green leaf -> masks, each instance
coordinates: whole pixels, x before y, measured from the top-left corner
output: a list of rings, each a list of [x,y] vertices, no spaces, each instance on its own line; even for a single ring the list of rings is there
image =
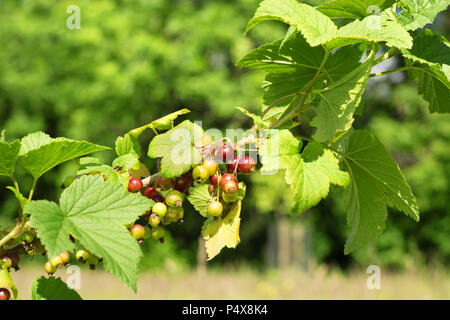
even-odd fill
[[[285,169],[285,175],[286,181],[291,187],[293,193],[294,205],[291,211],[293,213],[299,213],[318,204],[320,200],[324,198],[329,194],[330,184],[338,185],[344,187],[348,185],[349,181],[348,173],[339,170],[339,162],[331,151],[324,148],[320,143],[314,142],[309,143],[301,155],[300,153],[302,145],[301,141],[295,138],[289,130],[282,130],[278,133],[273,135],[260,150],[263,164],[262,172],[266,174],[273,174],[280,169]]]
[[[202,228],[202,235],[205,241],[205,244],[208,257],[208,261],[217,256],[224,247],[232,248],[236,248],[240,241],[239,231],[240,225],[240,216],[242,201],[240,197],[233,205],[230,210],[224,218],[219,218],[215,220],[211,217],[206,220]]]
[[[140,162],[138,157],[137,157],[133,154],[125,154],[113,160],[112,166],[113,168],[120,167],[126,169],[130,169],[139,170],[140,166]]]
[[[412,37],[402,26],[395,22],[386,20],[388,19],[384,15],[379,16],[369,16],[361,20],[356,20],[340,28],[333,39],[326,44],[329,50],[331,50],[352,44],[366,41],[377,42],[385,42],[389,47],[406,48],[411,48],[412,44]]]
[[[254,16],[249,22],[246,29],[246,33],[256,25],[264,21],[273,20],[281,21],[297,28],[305,38],[308,43],[313,47],[324,44],[332,39],[336,35],[337,27],[331,19],[314,8],[306,4],[300,3],[295,0],[263,0],[260,4]]]
[[[367,244],[375,239],[384,230],[387,216],[387,206],[396,208],[417,221],[419,220],[419,214],[417,202],[398,165],[389,153],[372,133],[358,130],[349,136],[344,138],[348,139],[345,153],[343,154],[344,168],[350,175],[350,184],[344,193],[347,205],[347,223],[353,228],[345,246],[345,254]]]
[[[61,280],[61,278],[56,278],[52,277],[46,278],[42,276],[34,280],[31,286],[31,296],[32,300],[82,300],[81,296],[74,290],[69,288],[66,283]]]
[[[318,93],[322,99],[317,107],[317,116],[310,122],[311,126],[318,127],[314,135],[314,139],[318,141],[330,141],[334,139],[336,133],[340,131],[346,131],[350,129],[354,120],[353,115],[362,98],[373,63],[373,53],[364,63],[322,91]]]
[[[17,289],[9,272],[5,265],[0,265],[0,288],[6,288],[12,291],[14,300],[15,298],[16,300],[18,296],[18,292]]]
[[[55,203],[42,200],[38,201],[33,201],[26,205],[25,211],[31,215],[31,226],[37,229],[39,238],[45,246],[49,256],[54,256],[61,252],[73,249],[74,245],[69,239],[70,234],[84,247],[100,258],[103,258],[105,269],[113,274],[136,291],[136,285],[139,259],[140,261],[142,253],[136,241],[130,234],[125,225],[132,223],[152,206],[154,202],[141,195],[129,193],[119,184],[104,181],[100,176],[83,176],[75,181],[62,193],[59,206]]]
[[[111,166],[105,165],[101,165],[97,166],[90,166],[84,169],[79,170],[76,175],[100,175],[105,176],[107,181],[121,184],[126,190],[130,178],[128,174],[116,171]]]
[[[84,157],[79,159],[80,165],[83,166],[91,164],[100,164],[100,160],[98,158],[92,157]]]
[[[158,130],[164,130],[171,129],[173,126],[173,122],[178,116],[190,113],[190,110],[185,108],[165,116],[154,121],[149,124],[140,127],[132,130],[129,133],[135,137],[137,138],[143,131],[147,129]]]
[[[265,129],[269,127],[270,125],[270,123],[266,121],[263,121],[260,116],[257,115],[250,112],[243,108],[237,107],[235,108],[240,111],[244,114],[252,119],[253,119],[255,125],[259,127],[261,129]]]
[[[399,2],[398,7],[401,11],[398,18],[398,22],[407,30],[415,30],[423,27],[427,24],[432,24],[437,14],[442,11],[446,10],[450,4],[450,0],[403,0]]]
[[[41,132],[28,135],[22,139],[22,146],[20,152],[19,163],[33,175],[36,180],[38,178],[51,169],[60,164],[66,161],[80,157],[91,153],[109,149],[109,148],[93,144],[89,142],[72,140],[64,138],[59,138],[53,139]]]
[[[402,50],[403,55],[407,60],[407,66],[414,68],[408,74],[413,78],[419,79],[419,92],[429,104],[430,112],[440,112],[438,113],[450,112],[450,49],[450,45],[446,39],[434,33],[430,30],[424,30],[421,34],[414,39],[414,43],[411,50]]]
[[[6,188],[13,192],[15,196],[19,203],[21,209],[23,209],[25,205],[30,201],[22,195],[17,189],[11,186],[6,187]]]
[[[321,5],[317,8],[318,10],[332,19],[344,18],[353,19],[362,19],[375,13],[377,13],[373,11],[368,10],[371,6],[375,6],[379,8],[380,12],[392,6],[397,0],[334,0],[325,3]]]
[[[0,175],[12,176],[14,172],[16,163],[20,152],[21,144],[19,140],[16,140],[10,143],[4,141],[0,141]]]
[[[162,157],[161,164],[161,172],[164,176],[169,178],[173,177],[177,177],[189,171],[192,167],[201,162],[201,153],[198,149],[194,147],[194,142],[201,138],[203,134],[202,128],[195,124],[187,120],[163,134],[154,137],[149,146],[148,152],[148,156],[153,158]]]
[[[140,157],[141,153],[141,149],[140,145],[135,136],[134,136],[130,134],[127,134],[123,137],[118,137],[116,141],[115,148],[116,153],[119,157],[124,155],[131,154],[138,158]]]
[[[208,185],[204,184],[193,187],[192,186],[189,190],[189,194],[187,198],[188,200],[194,207],[203,217],[207,217],[207,207],[211,197],[208,190]]]

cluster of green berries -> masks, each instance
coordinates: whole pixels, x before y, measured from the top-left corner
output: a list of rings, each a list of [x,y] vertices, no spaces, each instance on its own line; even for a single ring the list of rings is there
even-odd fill
[[[50,276],[52,276],[57,270],[63,266],[68,266],[71,258],[69,252],[63,252],[48,260],[44,265],[44,269],[46,273]]]

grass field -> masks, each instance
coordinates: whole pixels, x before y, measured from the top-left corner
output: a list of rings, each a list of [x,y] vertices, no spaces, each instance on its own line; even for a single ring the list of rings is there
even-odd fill
[[[261,273],[248,269],[199,272],[195,271],[187,272],[148,272],[140,274],[137,295],[110,274],[103,271],[92,272],[86,269],[81,269],[81,287],[78,291],[84,299],[450,299],[450,274],[442,270],[419,270],[397,273],[381,273],[381,288],[377,290],[367,290],[366,282],[369,275],[362,270],[344,274],[340,271],[330,270],[325,267],[319,267],[313,271],[306,273],[296,270],[276,271]],[[21,294],[20,299],[30,299],[30,285],[35,276],[44,275],[40,269],[26,270],[11,273]],[[57,275],[66,280],[69,275],[60,270]]]

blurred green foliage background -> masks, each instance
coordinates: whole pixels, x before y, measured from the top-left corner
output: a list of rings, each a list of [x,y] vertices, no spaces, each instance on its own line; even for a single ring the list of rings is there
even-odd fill
[[[41,0],[1,0],[0,8],[0,129],[7,129],[7,139],[19,138],[34,131],[43,130],[51,135],[87,140],[112,147],[117,136],[185,106],[193,111],[188,117],[192,120],[202,120],[204,128],[249,128],[252,123],[234,108],[240,106],[257,113],[261,109],[263,73],[235,68],[235,62],[252,48],[282,36],[287,27],[280,23],[263,23],[244,37],[243,30],[258,4],[259,0],[78,0],[53,2]],[[219,266],[237,263],[248,264],[258,268],[275,267],[292,264],[307,268],[315,263],[325,263],[345,268],[376,263],[393,268],[405,268],[412,264],[450,263],[450,151],[450,115],[429,115],[426,103],[417,93],[416,84],[400,73],[371,81],[365,95],[364,115],[356,121],[356,126],[370,128],[389,149],[402,168],[418,199],[421,210],[421,221],[417,224],[399,212],[391,212],[385,232],[376,243],[349,256],[343,256],[343,247],[348,231],[340,193],[335,191],[317,207],[299,216],[287,216],[289,205],[289,191],[281,177],[265,177],[257,174],[244,178],[249,190],[243,209],[241,229],[241,243],[236,250],[225,249],[210,265]],[[165,246],[155,243],[145,243],[144,250],[148,251],[142,269],[192,267],[197,263],[198,239],[202,218],[189,206],[184,225],[174,227]],[[46,175],[40,182],[36,198],[58,199],[63,178],[76,170],[75,164],[69,163]],[[15,199],[5,188],[10,182],[0,177],[0,225],[6,225],[13,222],[16,210]],[[81,8],[81,30],[66,29],[67,6],[75,4]],[[448,37],[449,19],[443,12],[432,27],[437,32]],[[20,168],[16,177],[30,187],[31,181]],[[99,154],[107,162],[113,158],[113,152]],[[151,136],[149,132],[142,140],[145,151]],[[323,1],[308,1],[315,6]],[[154,168],[154,162],[147,160],[149,167]]]

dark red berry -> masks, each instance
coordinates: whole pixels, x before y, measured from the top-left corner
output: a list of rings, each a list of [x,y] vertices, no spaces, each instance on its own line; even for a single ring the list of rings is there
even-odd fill
[[[217,186],[218,182],[218,176],[219,175],[216,174],[212,175],[209,179],[210,183],[215,186]]]
[[[132,178],[129,180],[128,187],[128,191],[132,193],[136,193],[142,190],[143,186],[143,184],[141,180],[136,178]]]
[[[20,260],[19,256],[15,253],[9,253],[8,256],[11,260],[12,262],[12,266],[16,271],[19,270],[19,266]]]
[[[238,166],[239,160],[236,156],[231,163],[227,163],[226,166],[228,172],[233,173],[236,169],[237,171],[236,167]]]
[[[249,173],[254,172],[256,167],[256,163],[254,159],[253,158],[249,156],[246,156],[240,160],[238,164],[238,171],[241,173]]]
[[[181,176],[176,178],[175,183],[174,189],[179,191],[182,193],[186,193],[193,184],[194,181],[192,176],[192,172],[191,171]]]
[[[222,163],[228,163],[232,162],[234,158],[234,154],[235,150],[234,149],[231,145],[227,144],[223,144],[225,145],[220,146],[216,152],[215,155],[216,159]]]
[[[174,179],[170,178],[167,178],[161,175],[160,175],[155,178],[155,185],[156,187],[161,189],[162,190],[167,190],[173,187],[174,183]]]
[[[155,201],[155,198],[162,195],[161,194],[157,189],[156,189],[152,187],[148,187],[145,191],[145,195],[146,197]]]
[[[9,290],[6,288],[0,288],[0,301],[4,300],[7,301],[5,300],[10,300],[11,297],[10,294]]]

